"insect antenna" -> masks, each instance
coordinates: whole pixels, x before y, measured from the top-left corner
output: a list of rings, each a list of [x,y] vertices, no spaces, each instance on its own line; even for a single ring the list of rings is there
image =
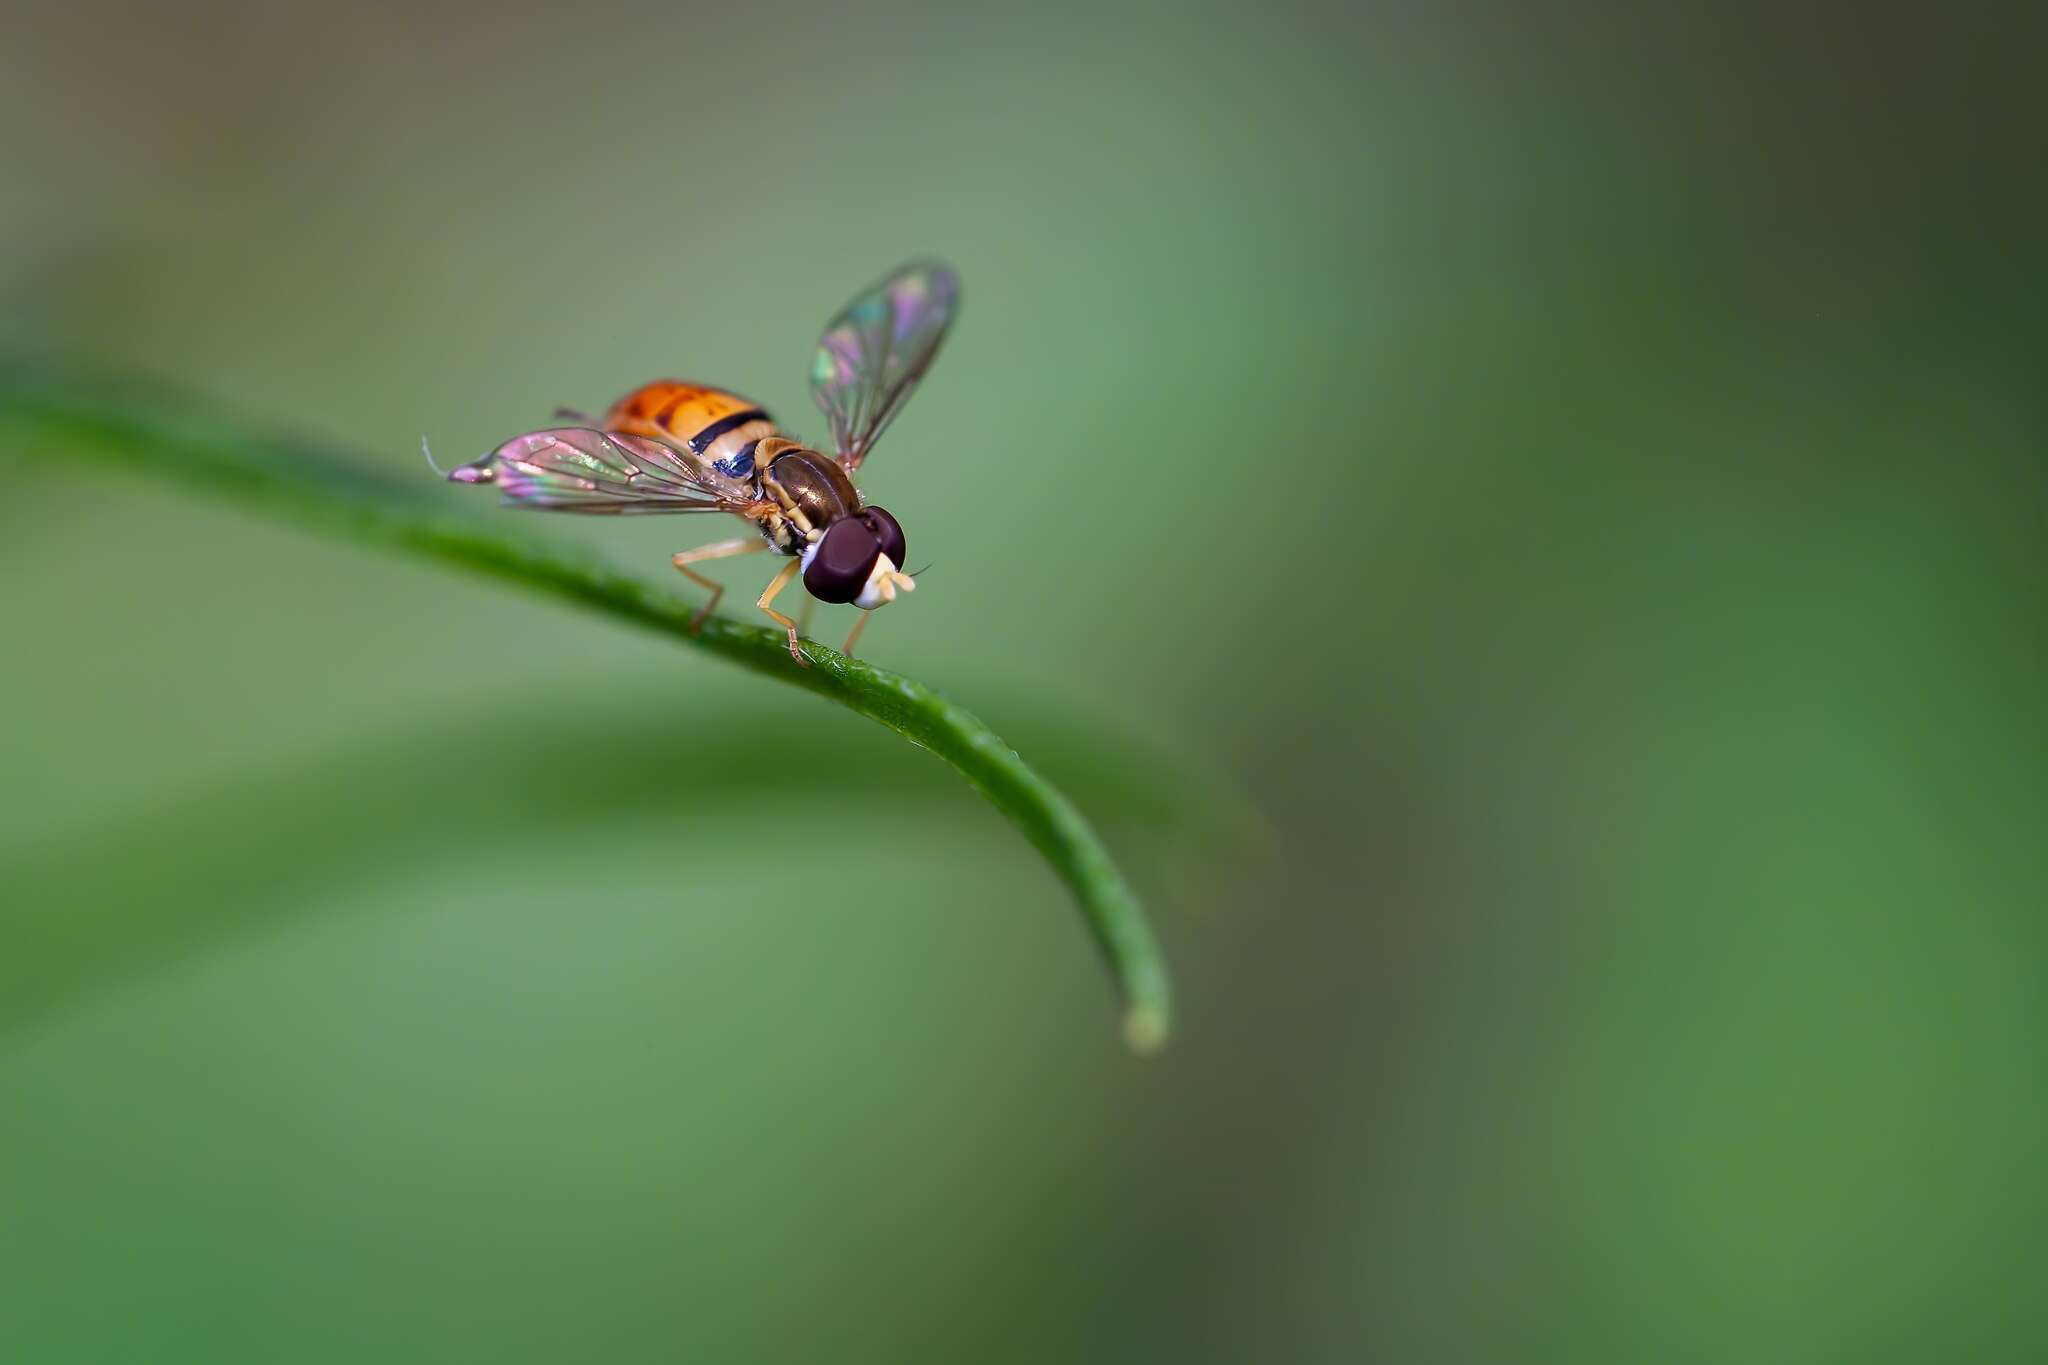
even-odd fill
[[[439,476],[446,478],[448,472],[441,469],[435,461],[429,447],[428,438],[423,435],[421,442],[421,451],[430,468]]]

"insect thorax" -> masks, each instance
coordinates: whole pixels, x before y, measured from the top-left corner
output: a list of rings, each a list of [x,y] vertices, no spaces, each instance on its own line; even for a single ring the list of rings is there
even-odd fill
[[[799,447],[780,452],[773,457],[759,478],[763,496],[775,502],[777,510],[762,519],[761,530],[771,546],[783,554],[801,554],[807,540],[807,528],[821,533],[834,522],[859,511],[863,503],[839,461],[816,451]]]

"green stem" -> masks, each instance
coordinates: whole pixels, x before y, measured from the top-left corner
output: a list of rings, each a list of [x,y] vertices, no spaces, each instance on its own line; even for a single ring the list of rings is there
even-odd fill
[[[969,711],[919,683],[807,641],[811,669],[795,665],[781,632],[713,617],[698,634],[690,634],[691,603],[537,541],[459,513],[423,473],[418,487],[383,479],[302,441],[254,432],[191,399],[86,372],[18,362],[0,362],[0,428],[20,456],[35,448],[86,455],[134,467],[193,490],[251,505],[264,513],[345,539],[417,553],[598,609],[842,704],[941,757],[1018,827],[1070,888],[1124,998],[1124,1037],[1142,1053],[1163,1044],[1171,1020],[1168,975],[1151,928],[1098,836],[1074,806]]]

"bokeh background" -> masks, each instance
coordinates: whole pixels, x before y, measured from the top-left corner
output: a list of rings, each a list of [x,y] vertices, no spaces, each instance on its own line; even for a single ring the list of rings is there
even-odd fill
[[[1180,1032],[1153,1061],[1118,1046],[1112,996],[1061,888],[1020,839],[939,764],[839,709],[610,622],[429,566],[320,540],[136,477],[9,452],[0,537],[0,1358],[10,1361],[1130,1361],[2023,1359],[2048,1351],[2042,743],[2043,377],[2040,24],[1900,8],[1376,6],[134,6],[28,3],[0,43],[0,344],[166,380],[419,479],[418,437],[457,457],[662,373],[733,384],[815,435],[802,377],[816,327],[855,289],[914,253],[961,268],[964,318],[866,480],[934,566],[915,600],[876,621],[865,652],[967,702],[1074,796],[1129,865],[1178,971]],[[657,580],[701,524],[539,522]],[[830,776],[791,787],[761,763],[786,744]]]

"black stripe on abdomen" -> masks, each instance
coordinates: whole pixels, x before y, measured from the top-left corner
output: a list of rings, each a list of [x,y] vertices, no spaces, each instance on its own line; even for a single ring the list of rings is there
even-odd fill
[[[688,444],[693,453],[701,455],[718,438],[747,423],[759,420],[770,420],[765,411],[755,408],[734,413],[707,426],[689,439]]]

